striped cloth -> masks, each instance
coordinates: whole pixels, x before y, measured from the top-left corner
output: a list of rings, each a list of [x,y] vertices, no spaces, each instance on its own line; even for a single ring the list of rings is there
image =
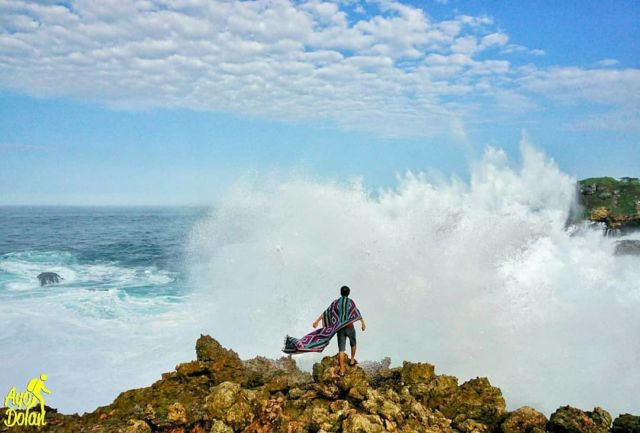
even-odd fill
[[[283,352],[290,354],[309,352],[321,352],[329,343],[332,337],[341,329],[362,318],[361,314],[356,306],[354,301],[346,296],[342,297],[333,301],[329,307],[323,312],[323,327],[319,329],[315,330],[299,339],[286,335]]]

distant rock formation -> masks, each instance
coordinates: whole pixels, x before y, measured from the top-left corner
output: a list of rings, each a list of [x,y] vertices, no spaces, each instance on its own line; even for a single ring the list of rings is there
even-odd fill
[[[390,368],[388,360],[370,364],[366,370],[358,366],[348,367],[345,375],[340,377],[336,357],[326,357],[313,366],[313,375],[299,370],[294,360],[289,358],[273,360],[262,357],[242,361],[234,351],[224,348],[211,336],[201,336],[196,343],[197,360],[177,365],[175,371],[163,374],[161,379],[148,387],[122,392],[112,404],[83,415],[63,415],[50,408],[46,411],[46,425],[37,431],[56,432],[151,433],[485,433],[609,433],[612,417],[600,407],[588,412],[567,406],[559,408],[550,418],[530,407],[523,407],[511,412],[507,411],[505,401],[499,388],[492,386],[487,378],[476,378],[459,385],[456,377],[436,374],[434,366],[427,363],[404,362],[402,367]],[[623,415],[614,421],[611,433],[639,433],[639,417],[631,415]],[[19,432],[32,430],[4,426],[0,421],[0,432]],[[7,409],[1,408],[0,419],[4,418]]]
[[[64,279],[57,274],[58,273],[50,272],[42,272],[44,273],[40,273],[37,277],[39,279],[40,283],[41,286],[60,283],[59,282]]]
[[[609,177],[583,179],[578,182],[579,202],[584,209],[583,217],[595,222],[604,222],[608,229],[625,231],[640,229],[640,182],[639,178],[623,177],[618,180]]]

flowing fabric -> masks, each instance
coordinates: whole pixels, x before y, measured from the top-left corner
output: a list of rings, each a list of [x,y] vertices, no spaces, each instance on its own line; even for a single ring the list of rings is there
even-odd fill
[[[356,306],[354,301],[344,295],[342,297],[333,301],[329,307],[323,312],[323,327],[319,329],[315,330],[299,339],[290,336],[286,336],[283,352],[290,354],[309,352],[321,352],[329,343],[332,337],[341,329],[362,318],[361,314]]]

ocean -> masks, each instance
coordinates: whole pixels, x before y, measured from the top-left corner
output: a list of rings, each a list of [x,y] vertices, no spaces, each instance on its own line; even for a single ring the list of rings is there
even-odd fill
[[[599,405],[613,413],[640,412],[640,257],[614,254],[617,238],[606,236],[603,227],[584,222],[568,226],[569,214],[576,209],[575,178],[561,171],[551,159],[529,145],[522,145],[520,162],[509,161],[502,150],[492,148],[471,168],[469,182],[454,178],[434,181],[419,173],[400,176],[393,187],[373,189],[359,181],[337,182],[293,175],[241,178],[209,208],[0,207],[0,390],[25,386],[31,377],[47,373],[48,404],[66,413],[88,411],[112,401],[122,391],[151,384],[175,365],[195,358],[194,345],[200,333],[209,334],[247,359],[256,355],[279,357],[284,335],[303,335],[344,284],[351,286],[353,298],[367,321],[367,331],[358,333],[359,360],[378,360],[390,355],[394,366],[405,360],[434,363],[438,374],[452,374],[463,380],[483,375],[502,390],[510,410],[528,404],[549,414],[566,403],[587,410]],[[57,272],[65,279],[58,285],[40,287],[36,276],[43,271]],[[301,367],[309,370],[321,354],[296,357]],[[335,353],[333,341],[323,355]],[[638,232],[624,238],[640,239]]]
[[[170,341],[171,319],[185,314],[184,303],[190,290],[186,282],[184,245],[194,223],[208,213],[206,208],[116,207],[21,207],[0,207],[0,343],[3,349],[0,355],[0,389],[24,388],[30,378],[46,373],[49,377],[47,386],[54,391],[46,403],[63,410],[72,411],[93,410],[97,405],[109,402],[128,385],[143,386],[155,380],[161,371],[173,369],[173,363],[192,359],[192,341],[182,345]],[[57,272],[63,279],[62,283],[40,287],[37,276],[40,272]],[[156,352],[162,352],[163,362],[153,358]],[[133,376],[142,380],[122,380]]]

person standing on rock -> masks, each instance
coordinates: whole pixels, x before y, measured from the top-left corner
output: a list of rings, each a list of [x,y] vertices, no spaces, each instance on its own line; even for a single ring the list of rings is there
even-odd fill
[[[340,290],[341,297],[333,301],[327,309],[311,325],[315,328],[322,322],[323,326],[299,339],[286,335],[283,352],[290,354],[310,352],[322,352],[332,338],[337,332],[339,350],[338,357],[341,375],[345,374],[346,338],[350,340],[351,352],[350,365],[356,365],[355,355],[357,347],[354,323],[360,320],[362,332],[366,330],[366,324],[354,301],[349,297],[350,287],[342,286]]]

